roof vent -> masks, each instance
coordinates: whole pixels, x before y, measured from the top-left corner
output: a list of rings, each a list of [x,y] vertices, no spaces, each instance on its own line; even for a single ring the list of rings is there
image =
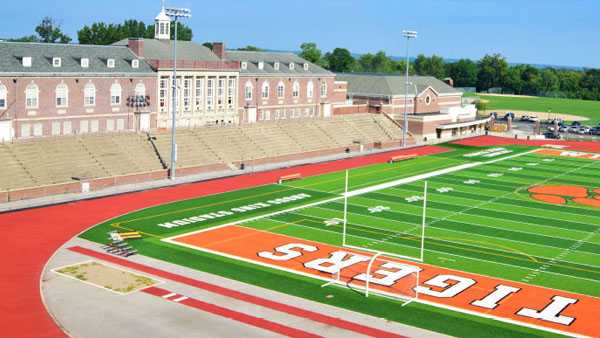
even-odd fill
[[[23,67],[28,67],[28,68],[32,66],[32,57],[23,57],[22,59],[22,63]]]

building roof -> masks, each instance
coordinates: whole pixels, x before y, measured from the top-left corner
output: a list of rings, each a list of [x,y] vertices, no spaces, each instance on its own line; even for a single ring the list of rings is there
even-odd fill
[[[51,43],[5,42],[0,42],[0,73],[27,74],[41,74],[45,73],[54,74],[128,74],[153,74],[152,68],[145,62],[140,59],[138,68],[132,68],[132,60],[138,59],[128,48],[115,46],[105,46]],[[22,61],[23,57],[32,57],[31,67],[24,67]],[[84,57],[89,59],[89,68],[81,68],[81,61]],[[61,57],[61,67],[53,67],[54,57]],[[107,59],[115,59],[115,68],[107,68]]]
[[[406,89],[405,85],[406,81],[404,76],[398,75],[362,74],[340,73],[336,75],[336,80],[348,82],[348,95],[379,96],[398,96],[405,95]],[[413,85],[409,85],[409,95],[414,96],[421,93],[429,87],[431,87],[438,93],[444,95],[453,94],[460,95],[462,92],[435,78],[430,76],[409,76],[409,82],[416,84],[417,90],[417,94]]]
[[[243,69],[243,64],[240,72],[243,76],[244,74],[259,75],[275,75],[279,74],[292,75],[316,75],[333,76],[334,74],[325,69],[302,58],[292,53],[279,52],[247,51],[227,51],[227,59],[246,63],[246,69]],[[275,63],[279,62],[279,70],[275,70]],[[263,62],[263,69],[259,69],[259,62]],[[290,63],[294,63],[294,69],[290,69]],[[304,64],[308,64],[308,67],[305,71]]]
[[[177,60],[200,61],[220,61],[220,58],[213,53],[210,49],[200,44],[190,41],[177,41]],[[144,46],[143,57],[150,60],[172,60],[172,40],[143,39]],[[130,39],[124,39],[113,44],[115,45],[120,46],[127,46]]]

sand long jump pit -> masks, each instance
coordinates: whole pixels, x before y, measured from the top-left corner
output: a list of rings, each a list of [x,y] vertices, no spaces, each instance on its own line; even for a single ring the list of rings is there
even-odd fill
[[[57,274],[91,285],[122,295],[130,294],[144,289],[149,287],[158,285],[163,283],[163,282],[138,274],[134,273],[96,261],[87,261],[53,269],[51,271]]]

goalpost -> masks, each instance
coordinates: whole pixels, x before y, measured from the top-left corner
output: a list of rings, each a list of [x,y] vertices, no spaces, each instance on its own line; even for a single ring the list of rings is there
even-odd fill
[[[417,256],[406,255],[396,252],[350,244],[348,238],[352,236],[348,233],[349,220],[348,201],[350,197],[359,196],[370,192],[374,192],[392,187],[388,184],[374,186],[349,192],[349,170],[345,174],[343,201],[342,238],[342,247],[353,249],[361,253],[369,252],[373,254],[368,261],[353,270],[349,268],[343,269],[338,265],[333,270],[332,279],[321,286],[323,287],[334,285],[343,286],[363,290],[366,298],[370,293],[375,292],[381,296],[404,300],[402,307],[418,299],[419,272],[421,268],[380,257],[382,256],[395,257],[420,262],[424,261],[424,249],[428,184],[425,180],[422,199],[423,200],[419,235],[419,247]],[[388,264],[393,264],[394,268],[402,270],[401,278],[388,290],[377,283],[379,280],[375,277],[376,271],[372,271],[376,261],[384,262],[379,266],[384,268]],[[389,236],[378,241],[384,242],[390,238]]]

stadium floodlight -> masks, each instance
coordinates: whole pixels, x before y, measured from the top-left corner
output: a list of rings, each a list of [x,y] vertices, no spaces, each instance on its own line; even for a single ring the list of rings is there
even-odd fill
[[[166,8],[164,6],[164,0],[163,3],[163,12],[173,21],[175,28],[173,43],[173,75],[172,108],[172,129],[171,134],[172,138],[171,147],[171,164],[169,174],[170,179],[175,179],[177,156],[176,129],[176,113],[178,109],[177,102],[178,93],[177,82],[177,50],[178,28],[178,19],[191,18],[191,10],[184,8],[174,8],[170,7]]]
[[[409,39],[416,39],[418,34],[416,31],[402,30],[402,36],[407,39],[406,44],[406,88],[405,97],[404,108],[403,139],[402,143],[403,147],[407,147],[408,120],[408,101],[409,79]],[[415,107],[415,103],[413,99],[413,108]],[[415,91],[415,99],[417,94]]]

